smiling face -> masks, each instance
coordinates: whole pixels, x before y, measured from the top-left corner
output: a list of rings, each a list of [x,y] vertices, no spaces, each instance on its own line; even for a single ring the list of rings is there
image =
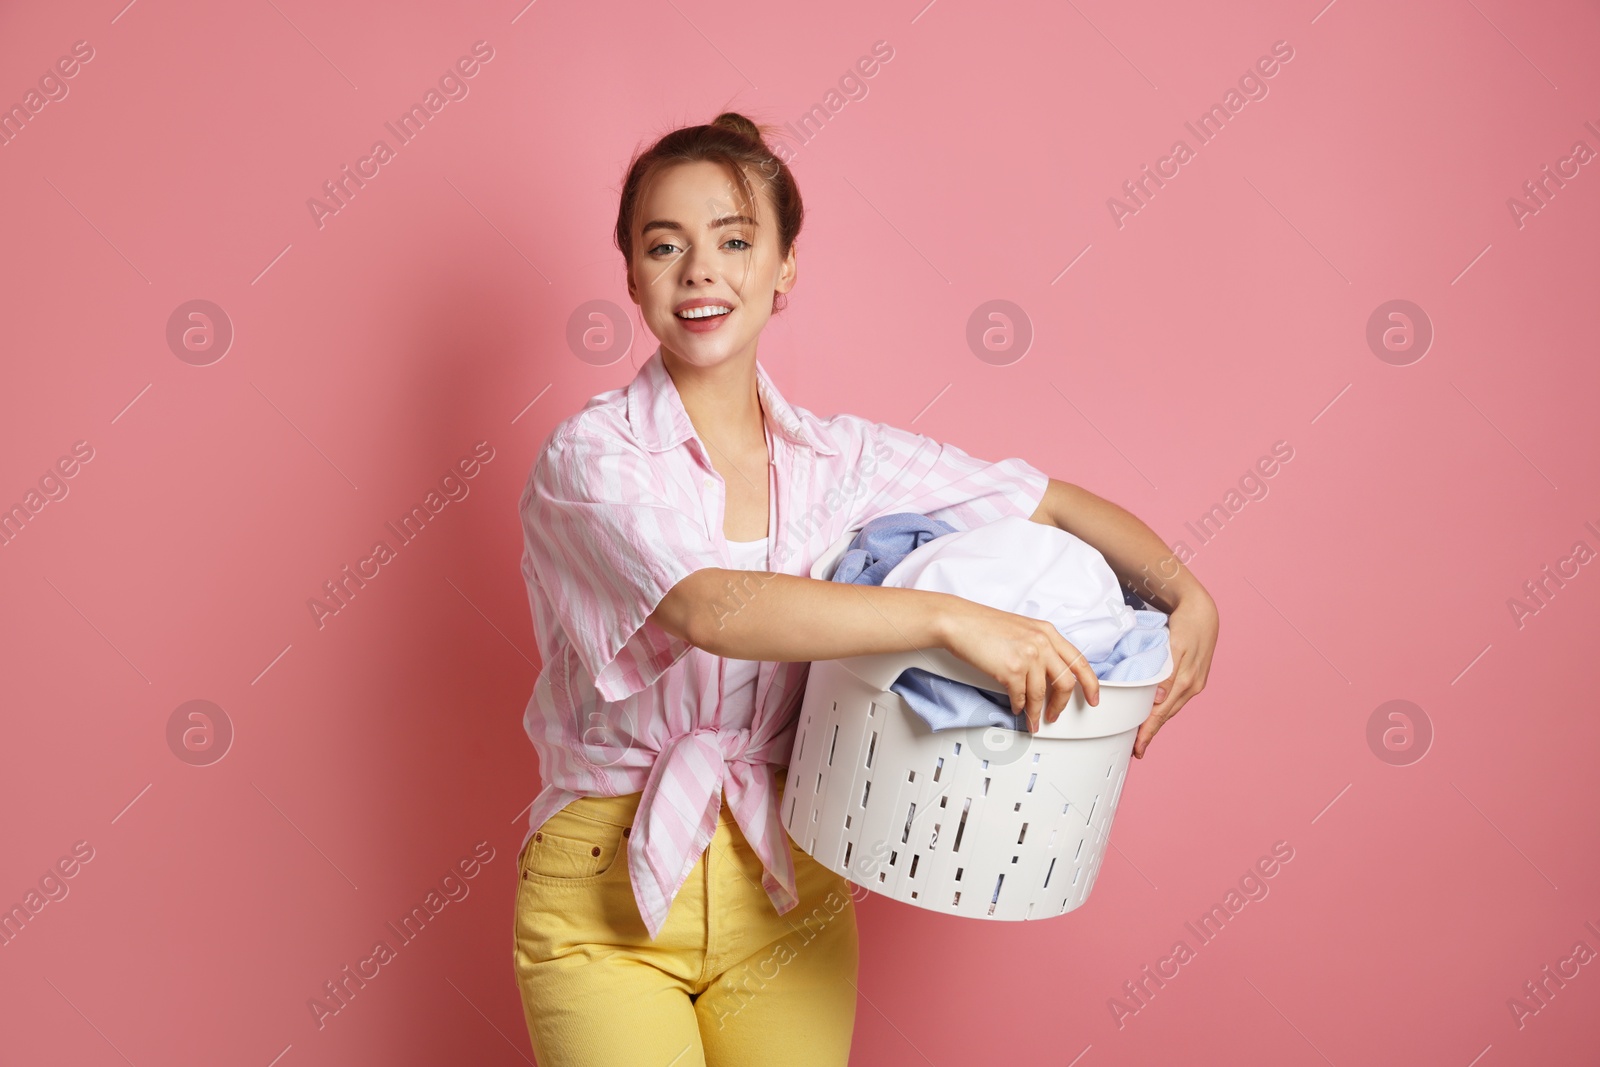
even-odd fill
[[[628,281],[630,297],[639,305],[644,322],[666,350],[683,362],[704,367],[749,355],[753,360],[758,336],[771,315],[775,293],[790,291],[797,277],[794,249],[780,258],[774,212],[760,177],[747,173],[759,204],[745,205],[728,171],[713,161],[676,164],[658,172],[640,197],[634,216],[633,249]]]

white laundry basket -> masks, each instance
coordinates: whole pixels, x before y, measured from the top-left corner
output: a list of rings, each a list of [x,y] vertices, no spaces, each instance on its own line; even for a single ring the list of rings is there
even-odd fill
[[[1001,683],[940,648],[814,662],[809,671],[783,799],[782,819],[791,837],[814,859],[858,885],[916,907],[974,918],[1011,921],[1056,917],[1085,903],[1101,865],[1138,728],[1153,707],[1155,689],[1172,671],[1171,655],[1154,679],[1137,683],[1100,681],[1098,707],[1086,704],[1079,684],[1059,718],[1032,734],[988,726],[933,731],[888,687],[910,666],[997,692]],[[826,580],[856,534],[851,531],[812,566],[810,577]]]

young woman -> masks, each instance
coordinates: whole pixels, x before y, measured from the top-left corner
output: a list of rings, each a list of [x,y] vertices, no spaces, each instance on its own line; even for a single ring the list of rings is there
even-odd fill
[[[1121,508],[1013,458],[990,463],[927,437],[844,413],[825,420],[786,402],[757,359],[758,335],[795,281],[802,202],[792,176],[748,118],[727,112],[710,124],[673,130],[630,164],[615,228],[631,298],[660,344],[627,386],[600,394],[554,428],[536,459],[520,503],[526,540],[522,567],[544,664],[524,718],[546,785],[533,804],[519,867],[514,960],[531,1041],[541,1067],[846,1065],[856,1006],[858,938],[850,885],[792,844],[778,811],[810,661],[940,646],[996,678],[1033,728],[1060,715],[1077,683],[1095,703],[1099,684],[1085,659],[1051,624],[931,591],[813,581],[808,568],[834,541],[876,515],[908,511],[944,519],[961,530],[1013,514],[1065,528],[1098,548],[1126,584],[1168,614],[1174,669],[1134,744],[1140,758],[1160,725],[1204,687],[1218,628],[1213,600],[1149,528]]]

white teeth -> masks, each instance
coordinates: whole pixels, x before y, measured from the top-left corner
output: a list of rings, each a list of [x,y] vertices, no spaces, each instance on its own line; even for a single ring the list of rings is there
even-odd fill
[[[711,305],[688,309],[682,312],[677,313],[678,317],[685,319],[694,319],[710,317],[729,313],[732,309],[724,307]]]

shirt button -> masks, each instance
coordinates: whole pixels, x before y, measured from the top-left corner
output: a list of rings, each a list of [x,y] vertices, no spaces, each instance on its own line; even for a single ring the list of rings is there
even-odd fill
[[[592,846],[592,856],[598,857],[601,853],[601,850],[599,846]]]

